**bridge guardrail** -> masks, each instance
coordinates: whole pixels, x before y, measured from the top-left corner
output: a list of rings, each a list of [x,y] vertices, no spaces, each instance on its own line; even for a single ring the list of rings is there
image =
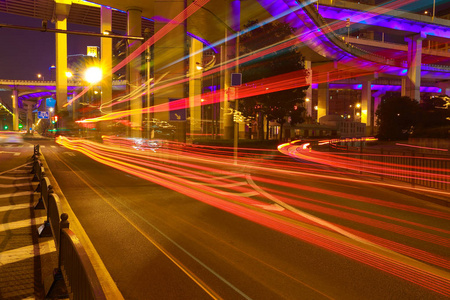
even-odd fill
[[[365,172],[379,175],[381,179],[387,178],[397,180],[415,185],[444,190],[450,190],[450,155],[441,155],[434,153],[427,154],[409,150],[394,149],[388,150],[381,148],[373,148],[364,146],[364,143],[359,142],[332,140],[328,146],[331,151],[345,152],[347,158],[355,158],[355,155],[359,156],[360,160],[359,168],[361,172]]]
[[[39,147],[35,147],[34,159],[31,173],[42,175],[39,186],[40,197],[35,209],[47,209],[47,220],[38,229],[39,237],[49,237],[53,236],[58,254],[58,267],[55,269],[53,282],[46,292],[46,298],[53,298],[68,297],[71,299],[107,299],[100,284],[98,277],[84,248],[77,237],[69,228],[68,216],[65,212],[63,214],[58,195],[54,193],[49,179],[45,175],[42,165],[38,159],[39,154],[36,154],[36,148],[39,153]],[[56,287],[61,279],[63,280],[67,291],[67,295],[54,295],[57,291]],[[63,292],[58,288],[59,293]]]

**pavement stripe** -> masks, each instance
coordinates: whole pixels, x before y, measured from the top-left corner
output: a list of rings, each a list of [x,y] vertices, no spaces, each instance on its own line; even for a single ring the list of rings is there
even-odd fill
[[[26,186],[31,186],[29,182],[24,182],[26,183],[20,183],[4,184],[0,184],[0,188],[10,188]]]
[[[0,232],[2,232],[8,230],[14,230],[19,228],[30,227],[35,224],[43,224],[47,219],[46,215],[42,217],[34,218],[34,220],[30,219],[22,220],[19,221],[2,224],[0,224]],[[3,252],[0,252],[0,258],[2,257],[1,256]]]
[[[23,191],[25,192],[21,192],[5,194],[0,195],[0,198],[5,198],[14,197],[25,196],[29,195],[34,194],[34,191]]]
[[[14,156],[20,156],[22,154],[20,152],[16,152],[15,151]]]
[[[5,176],[0,176],[0,181],[1,179],[10,180],[29,180],[33,178],[31,176],[21,177]]]
[[[34,204],[27,203],[25,204],[18,204],[14,205],[0,206],[0,212],[14,210],[24,209],[29,208],[32,206],[34,206]]]
[[[49,253],[55,252],[56,250],[55,244],[53,239],[40,243],[36,245],[32,245],[19,248],[12,250],[5,251],[0,253],[0,266],[3,266],[7,264],[15,263],[19,261],[31,258],[35,256],[42,255]]]
[[[15,170],[12,170],[7,172],[7,173],[22,174],[30,174],[30,170],[26,171],[28,170],[24,170],[19,169]]]

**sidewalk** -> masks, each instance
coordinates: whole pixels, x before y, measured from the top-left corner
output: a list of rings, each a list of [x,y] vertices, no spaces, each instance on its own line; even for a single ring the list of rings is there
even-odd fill
[[[0,288],[0,299],[44,299],[45,295],[43,281],[52,276],[53,267],[57,266],[57,259],[55,245],[52,237],[46,238],[39,238],[37,228],[44,222],[46,214],[45,210],[35,210],[34,206],[39,198],[39,194],[33,192],[38,184],[31,181],[34,175],[30,174],[31,164],[20,164],[24,162],[19,160],[17,165],[12,168],[8,163],[8,170],[0,169]]]

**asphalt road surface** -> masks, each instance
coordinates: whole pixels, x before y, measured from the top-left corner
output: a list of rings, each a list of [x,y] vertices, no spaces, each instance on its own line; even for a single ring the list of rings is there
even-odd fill
[[[381,185],[374,181],[360,181],[363,177],[292,160],[266,155],[260,158],[249,157],[234,164],[220,157],[212,158],[183,150],[168,153],[161,150],[124,152],[80,145],[72,150],[49,141],[39,143],[50,170],[125,299],[419,299],[447,299],[450,295],[450,209],[423,200],[425,194]]]

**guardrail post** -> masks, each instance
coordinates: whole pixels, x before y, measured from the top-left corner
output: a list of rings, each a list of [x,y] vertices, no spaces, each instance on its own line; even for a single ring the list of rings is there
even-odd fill
[[[47,201],[46,202],[44,198],[42,202],[41,200],[41,203],[45,201],[47,207],[47,219],[40,227],[39,225],[38,231],[39,237],[50,237],[52,236],[52,232],[49,219],[50,212],[49,210],[50,206],[47,198]],[[51,185],[48,186],[48,191],[46,196],[48,199],[48,197],[52,192],[53,194],[53,190]]]
[[[44,199],[44,197],[48,197],[48,190],[52,188],[51,185],[47,186],[44,184],[42,184],[42,181],[44,181],[44,177],[42,175],[42,177],[39,181],[40,195],[40,199],[39,197],[38,202],[34,207],[34,209],[45,209],[45,205],[43,202],[44,200],[48,200],[49,199]]]
[[[61,220],[59,226],[59,245],[57,245],[58,249],[58,267],[54,269],[53,273],[53,277],[51,285],[48,290],[46,289],[46,299],[64,299],[69,298],[69,295],[61,269],[61,237],[61,233],[63,228],[69,228],[68,215],[67,213],[62,213],[60,217]]]
[[[39,157],[40,153],[40,148],[39,144],[38,144],[34,146],[34,150],[33,152],[32,159],[37,159]]]

